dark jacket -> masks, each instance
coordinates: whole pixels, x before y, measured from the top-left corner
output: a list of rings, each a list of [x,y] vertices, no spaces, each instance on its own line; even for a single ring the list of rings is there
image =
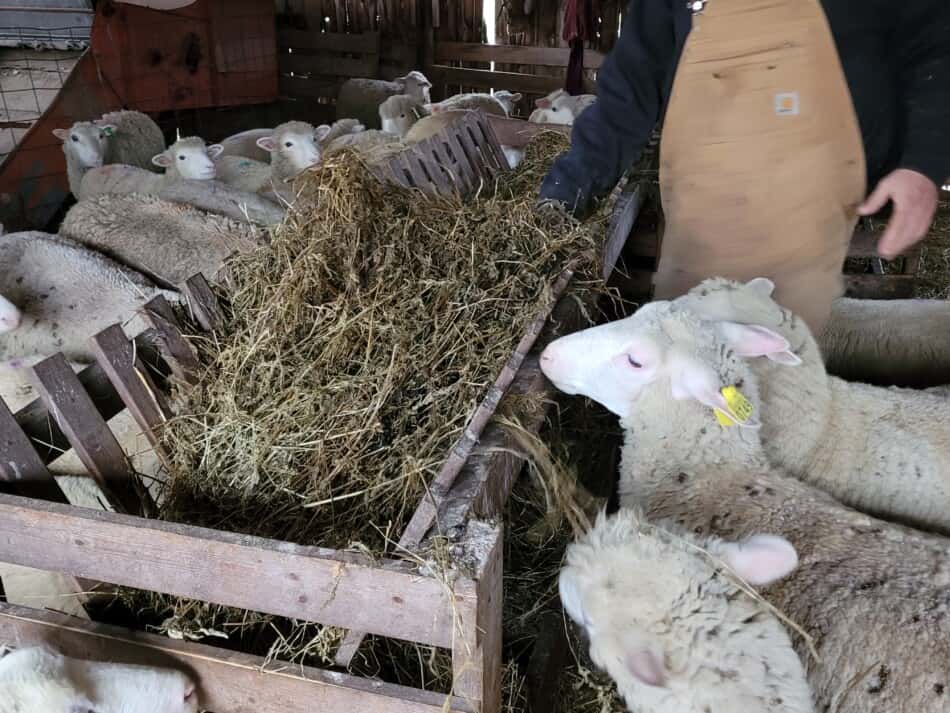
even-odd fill
[[[950,0],[822,0],[852,96],[864,140],[869,188],[893,168],[910,168],[925,174],[939,186],[950,174]],[[590,199],[606,195],[638,157],[664,111],[681,51],[691,26],[691,13],[685,0],[632,0],[615,46],[598,73],[597,101],[574,122],[571,148],[557,160],[542,185],[541,198],[562,201],[581,215],[586,212]]]

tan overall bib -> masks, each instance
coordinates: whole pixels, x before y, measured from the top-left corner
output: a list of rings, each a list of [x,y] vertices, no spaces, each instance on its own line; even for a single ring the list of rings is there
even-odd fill
[[[865,163],[859,127],[829,26],[818,0],[709,0],[694,20],[677,71],[662,133],[660,156],[661,195],[666,222],[655,285],[658,300],[678,296],[706,277],[719,276],[742,280],[765,276],[776,282],[775,299],[802,316],[817,335],[828,317],[832,300],[843,293],[841,270],[865,188]]]

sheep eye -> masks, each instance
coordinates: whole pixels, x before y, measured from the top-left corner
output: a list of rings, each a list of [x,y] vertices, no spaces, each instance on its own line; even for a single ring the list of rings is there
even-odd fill
[[[179,155],[179,160],[182,161],[186,160],[186,156],[184,155]]]
[[[557,111],[559,107],[553,106],[551,107],[551,111]]]
[[[287,147],[289,148],[293,146],[293,144],[291,141],[287,141],[286,143],[285,141],[285,147]]]
[[[100,140],[105,138],[105,134],[100,132],[99,134],[99,138]]]
[[[628,363],[635,368],[642,368],[642,364],[636,361],[632,356],[628,355]]]
[[[71,139],[74,142],[79,142],[79,140],[78,136],[72,134]]]

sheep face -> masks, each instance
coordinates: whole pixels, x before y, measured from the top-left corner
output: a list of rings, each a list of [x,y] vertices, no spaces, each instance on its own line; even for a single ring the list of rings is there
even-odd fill
[[[424,104],[414,97],[409,95],[393,95],[380,104],[379,109],[382,131],[401,137],[405,137],[411,128],[425,113]]]
[[[194,137],[181,139],[163,152],[152,157],[152,163],[163,168],[176,171],[183,179],[196,180],[213,180],[216,176],[216,170],[214,160],[224,148],[218,143],[207,147],[202,139]]]
[[[541,369],[557,388],[569,394],[581,394],[598,402],[622,418],[626,417],[645,388],[659,382],[668,380],[673,400],[692,398],[707,406],[727,413],[731,411],[720,389],[728,384],[722,382],[720,352],[725,347],[744,357],[766,356],[790,365],[801,362],[789,349],[789,343],[784,337],[763,326],[721,322],[709,324],[671,302],[653,302],[627,318],[581,331],[555,340],[541,353]],[[758,427],[757,421],[749,420],[742,425]]]
[[[508,90],[501,90],[494,92],[493,96],[500,101],[503,105],[507,114],[510,116],[514,111],[517,104],[524,96],[520,93],[515,93]]]
[[[321,158],[319,144],[330,132],[330,127],[325,125],[315,128],[305,122],[293,121],[278,126],[270,136],[259,138],[256,143],[261,148],[270,152],[272,164],[278,163],[291,169],[291,173],[295,175],[318,164]]]
[[[788,575],[798,564],[797,554],[791,544],[779,537],[759,534],[740,544],[711,539],[694,544],[688,537],[675,536],[641,521],[635,511],[625,509],[608,518],[601,514],[592,530],[568,548],[565,567],[559,577],[559,593],[566,613],[587,635],[591,660],[614,679],[629,703],[645,710],[708,711],[714,694],[719,700],[746,701],[769,695],[768,682],[762,680],[761,670],[780,672],[807,694],[803,670],[778,620],[763,613],[752,599],[740,593],[735,583],[717,572],[717,559],[749,583],[767,584]]]
[[[574,120],[573,114],[569,111],[562,108],[551,106],[550,108],[540,109],[535,109],[529,117],[529,122],[543,124],[572,125]]]
[[[413,71],[403,77],[399,77],[395,81],[403,85],[405,94],[413,97],[420,104],[431,103],[430,92],[432,84],[420,71]],[[382,130],[386,130],[384,126]]]
[[[22,319],[21,311],[10,301],[0,294],[0,334],[13,331],[19,327]]]
[[[108,135],[116,130],[116,126],[109,124],[97,125],[91,122],[78,122],[69,129],[54,129],[53,134],[63,142],[64,152],[72,156],[80,168],[97,168],[103,165]]]

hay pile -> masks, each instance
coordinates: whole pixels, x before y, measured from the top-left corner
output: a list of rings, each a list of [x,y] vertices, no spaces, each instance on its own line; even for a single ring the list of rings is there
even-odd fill
[[[582,276],[595,273],[605,229],[605,210],[582,225],[560,213],[535,211],[536,190],[554,157],[567,146],[564,138],[551,133],[535,139],[519,169],[482,188],[476,201],[432,201],[379,185],[348,153],[340,154],[302,180],[297,207],[274,232],[271,245],[229,262],[225,328],[197,343],[204,369],[197,387],[182,394],[182,406],[161,435],[170,456],[162,518],[311,545],[358,549],[387,557],[426,488],[528,324],[550,299],[549,284],[571,260],[578,268],[574,291],[597,287]],[[133,606],[165,632],[196,639],[227,634],[234,645],[286,659],[321,662],[333,651],[333,631],[200,603],[153,595],[133,598]]]

